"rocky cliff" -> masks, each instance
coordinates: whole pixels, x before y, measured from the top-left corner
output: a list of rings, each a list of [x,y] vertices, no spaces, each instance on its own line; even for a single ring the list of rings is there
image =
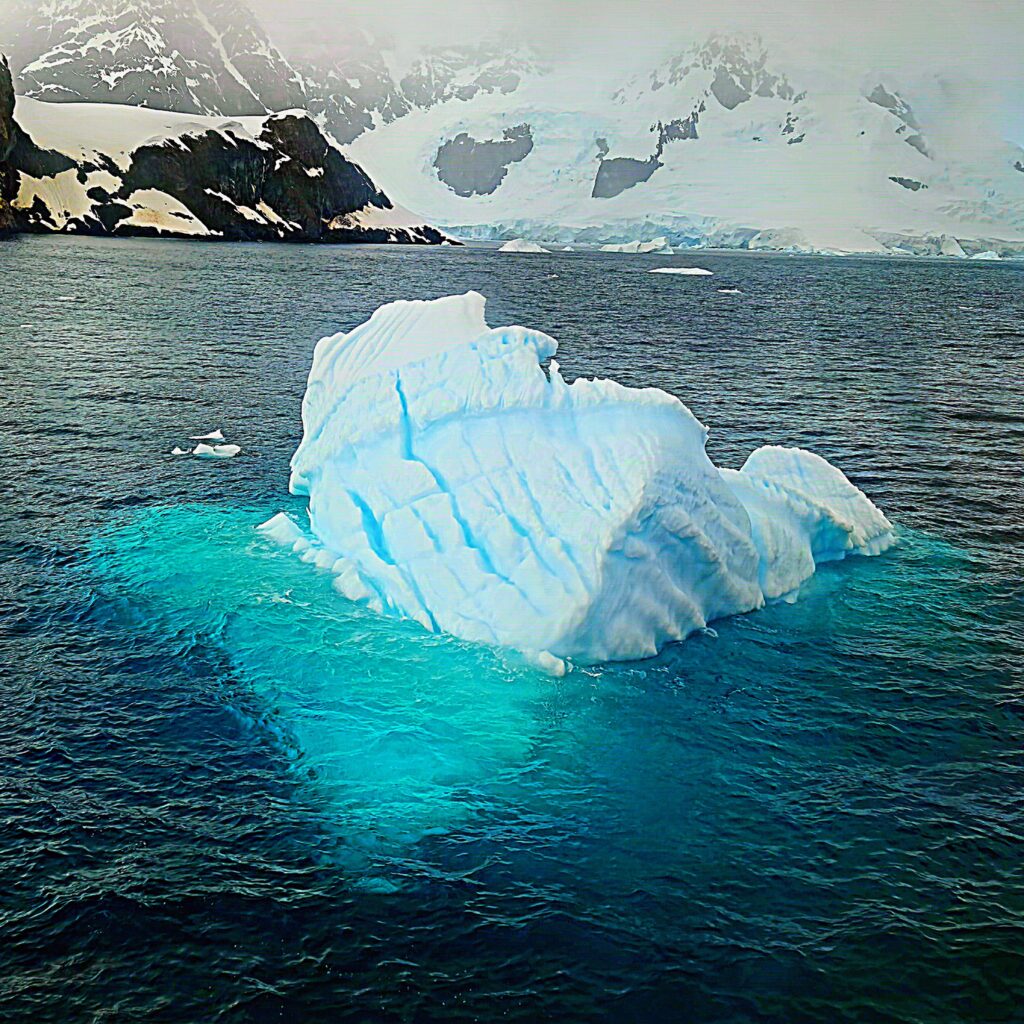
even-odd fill
[[[0,235],[8,233],[13,229],[13,217],[10,202],[16,193],[17,174],[8,162],[15,140],[13,112],[15,101],[11,76],[6,60],[0,55]]]
[[[5,172],[10,206],[8,217],[16,231],[124,236],[177,237],[249,241],[442,243],[447,237],[417,217],[395,206],[360,166],[347,159],[304,110],[240,118],[199,117],[113,104],[46,103],[22,97],[17,102]]]

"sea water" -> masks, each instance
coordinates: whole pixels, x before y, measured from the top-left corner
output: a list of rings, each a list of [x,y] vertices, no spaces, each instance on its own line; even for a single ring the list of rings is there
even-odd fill
[[[1024,267],[1007,264],[702,253],[710,278],[647,274],[682,258],[576,253],[515,257],[485,249],[319,248],[28,238],[4,245],[0,281],[4,500],[0,508],[0,759],[0,922],[6,1019],[313,1020],[917,1021],[1016,1020],[1021,1003],[1024,659]],[[277,550],[252,528],[282,507],[302,512],[285,490],[313,342],[363,321],[381,302],[475,289],[487,295],[493,322],[529,324],[557,336],[565,377],[596,374],[674,392],[712,429],[708,452],[727,466],[763,442],[808,446],[837,464],[897,523],[900,544],[888,554],[821,567],[796,600],[726,621],[649,661],[585,669],[556,681],[501,653],[376,616],[340,599],[328,579]],[[244,452],[212,464],[168,455],[174,445],[218,427]]]

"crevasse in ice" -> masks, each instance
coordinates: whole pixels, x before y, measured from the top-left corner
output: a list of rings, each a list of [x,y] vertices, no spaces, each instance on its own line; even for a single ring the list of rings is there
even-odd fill
[[[660,390],[627,388],[607,379],[564,381],[553,358],[557,343],[544,333],[519,327],[487,328],[484,297],[472,292],[436,300],[391,302],[356,329],[318,342],[302,407],[304,436],[292,459],[291,491],[308,497],[308,524],[280,514],[261,526],[266,535],[333,574],[339,593],[383,613],[415,619],[429,630],[514,649],[556,674],[570,661],[582,663],[643,658],[722,616],[747,611],[792,594],[820,563],[855,553],[876,554],[893,543],[892,526],[868,498],[827,461],[800,449],[765,447],[754,452],[740,471],[718,470],[705,453],[707,430],[678,399]]]

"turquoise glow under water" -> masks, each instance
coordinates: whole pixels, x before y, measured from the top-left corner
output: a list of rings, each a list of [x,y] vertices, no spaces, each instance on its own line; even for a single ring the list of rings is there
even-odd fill
[[[122,595],[132,626],[184,644],[215,645],[223,651],[242,714],[269,732],[324,812],[323,830],[337,841],[332,854],[358,885],[388,891],[431,869],[413,845],[428,836],[496,842],[493,830],[518,832],[521,839],[542,828],[588,852],[587,874],[601,885],[651,886],[686,859],[723,843],[722,821],[734,820],[764,836],[794,809],[791,785],[768,786],[774,800],[750,799],[772,776],[799,769],[810,785],[825,746],[831,777],[846,740],[858,754],[851,766],[870,806],[892,765],[891,756],[860,764],[865,707],[886,705],[886,675],[913,667],[915,690],[896,684],[902,706],[875,741],[890,730],[905,758],[916,746],[917,767],[949,755],[929,742],[929,693],[947,674],[970,675],[977,645],[962,629],[957,590],[971,564],[966,554],[904,530],[896,552],[823,567],[796,600],[728,621],[653,660],[577,670],[568,679],[554,680],[502,654],[378,616],[344,600],[333,590],[330,574],[298,562],[254,530],[268,510],[185,506],[145,510],[101,538],[91,567],[111,595]]]

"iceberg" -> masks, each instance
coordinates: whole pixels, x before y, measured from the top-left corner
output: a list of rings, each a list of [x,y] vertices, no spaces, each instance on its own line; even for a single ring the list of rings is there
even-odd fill
[[[200,442],[193,450],[192,454],[197,457],[207,459],[221,459],[234,457],[241,452],[241,446],[234,444],[222,444],[208,445]]]
[[[547,253],[549,251],[537,243],[522,238],[519,238],[505,242],[499,249],[498,252],[523,253]]]
[[[602,245],[599,251],[608,252],[640,254],[654,254],[669,255],[673,254],[673,250],[668,243],[667,237],[660,236],[647,242],[639,240],[623,243],[611,243]]]
[[[222,430],[218,429],[202,435],[194,435],[190,437],[191,440],[206,441],[212,440],[217,441],[221,441],[225,439]]]
[[[309,498],[306,522],[280,513],[259,527],[268,538],[331,574],[336,591],[377,611],[417,621],[427,630],[518,652],[554,675],[571,665],[643,658],[727,615],[751,611],[771,600],[790,598],[821,562],[883,551],[895,541],[889,520],[836,467],[804,450],[768,447],[753,452],[739,471],[719,470],[705,452],[708,431],[678,399],[656,388],[634,389],[606,379],[562,379],[553,337],[522,327],[488,328],[483,295],[473,292],[429,301],[397,301],[381,307],[361,326],[318,342],[302,406],[303,437],[291,461],[290,491]]]
[[[711,276],[713,272],[704,268],[694,267],[661,267],[650,270],[649,273],[656,274],[664,274],[686,276]]]

